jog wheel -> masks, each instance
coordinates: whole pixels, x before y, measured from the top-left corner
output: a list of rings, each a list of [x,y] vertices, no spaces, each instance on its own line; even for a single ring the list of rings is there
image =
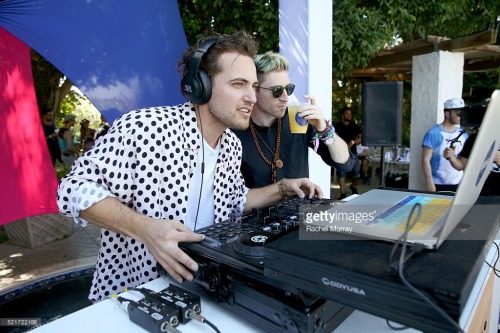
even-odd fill
[[[255,257],[264,257],[264,245],[266,242],[273,234],[269,232],[261,231],[254,231],[243,235],[241,235],[238,240],[239,241],[233,242],[233,249],[237,252],[244,255]]]

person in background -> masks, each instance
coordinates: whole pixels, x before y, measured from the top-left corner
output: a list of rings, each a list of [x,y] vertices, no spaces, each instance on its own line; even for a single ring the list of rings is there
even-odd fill
[[[64,117],[63,126],[59,130],[58,134],[59,144],[61,151],[62,159],[64,164],[67,168],[71,168],[75,160],[79,155],[79,151],[75,141],[74,141],[72,132],[72,128],[76,123],[74,115],[69,114]]]
[[[337,169],[338,181],[340,192],[339,200],[346,198],[345,188],[345,179],[348,171],[352,171],[352,182],[349,187],[353,195],[354,194],[358,194],[357,185],[358,178],[360,177],[357,150],[356,146],[361,144],[361,128],[356,124],[352,118],[352,110],[348,107],[344,107],[339,111],[341,120],[334,125],[338,134],[347,144],[353,156],[356,160],[356,162],[350,170]]]
[[[422,167],[426,183],[426,190],[430,192],[450,191],[455,192],[459,183],[463,175],[463,171],[456,170],[443,155],[443,153],[446,147],[452,146],[455,154],[459,155],[469,134],[459,127],[461,114],[465,107],[465,104],[462,98],[452,98],[444,102],[444,118],[443,122],[434,126],[425,134],[422,145]]]
[[[97,141],[98,138],[105,135],[107,133],[111,126],[110,125],[107,121],[105,117],[102,114],[101,117],[101,123],[100,125],[96,131],[94,137],[94,141]]]
[[[300,109],[300,116],[309,122],[307,133],[301,134],[291,133],[287,107],[287,103],[295,87],[290,81],[288,74],[289,64],[286,58],[276,52],[255,55],[254,61],[256,66],[259,85],[256,89],[257,101],[254,105],[248,129],[234,131],[243,144],[243,155],[241,169],[246,183],[249,188],[260,187],[268,185],[286,178],[294,178],[309,177],[308,153],[310,147],[320,155],[324,162],[337,168],[351,169],[354,162],[350,157],[346,143],[335,133],[335,129],[325,118],[314,97],[310,95],[303,96],[312,103]]]
[[[91,149],[94,143],[94,137],[96,132],[97,131],[89,127],[90,121],[86,119],[83,119],[80,123],[80,146],[82,150],[83,154],[84,153]]]
[[[362,174],[363,178],[363,182],[366,186],[366,184],[371,184],[370,175],[369,177],[368,171],[369,169],[368,164],[369,148],[366,146],[362,146],[364,145],[360,144],[356,146],[358,158],[359,158],[359,163],[360,175]]]
[[[47,143],[48,148],[52,163],[55,167],[56,161],[59,161],[63,165],[63,161],[61,157],[61,151],[59,146],[58,137],[58,132],[54,121],[53,112],[49,109],[44,109],[41,113],[41,117],[44,135]]]
[[[206,36],[196,45],[187,49],[179,63],[179,68],[184,75],[181,84],[181,92],[190,102],[173,106],[161,106],[132,111],[115,120],[109,132],[97,140],[93,148],[77,160],[69,174],[62,179],[58,189],[57,203],[60,211],[83,225],[90,222],[102,227],[101,244],[89,298],[93,301],[101,300],[130,287],[134,287],[158,278],[162,268],[176,281],[193,280],[193,272],[198,270],[198,264],[179,247],[179,243],[202,241],[205,237],[192,231],[238,216],[253,209],[266,207],[290,195],[322,198],[321,188],[305,178],[287,179],[263,188],[248,189],[241,174],[241,143],[229,128],[246,130],[256,100],[255,89],[258,84],[253,57],[257,50],[257,43],[251,35],[241,31],[232,34]]]

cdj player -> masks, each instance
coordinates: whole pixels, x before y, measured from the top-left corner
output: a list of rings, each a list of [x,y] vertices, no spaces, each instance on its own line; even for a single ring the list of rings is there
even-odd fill
[[[294,287],[264,276],[264,261],[265,245],[290,233],[297,232],[302,214],[321,205],[334,205],[342,203],[334,200],[304,199],[292,197],[264,209],[254,209],[248,214],[197,230],[205,235],[205,239],[200,243],[183,243],[180,247],[198,263],[199,268],[194,282],[185,282],[186,287],[194,291],[203,293],[215,301],[227,305],[230,310],[257,325],[267,332],[295,332],[299,333],[332,332],[354,310],[346,306],[309,294]]]

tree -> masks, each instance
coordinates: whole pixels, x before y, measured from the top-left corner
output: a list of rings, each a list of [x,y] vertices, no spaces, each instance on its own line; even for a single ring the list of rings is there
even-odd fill
[[[499,1],[495,0],[417,0],[413,1],[401,0],[336,0],[334,8],[334,77],[341,77],[356,68],[366,66],[382,47],[390,47],[398,43],[412,42],[430,35],[455,38],[484,30],[493,26],[500,11]]]
[[[259,42],[261,51],[278,51],[279,47],[279,0],[207,0],[178,0],[179,7],[188,42],[191,46],[206,33],[213,31],[220,33],[231,33],[238,30],[244,29],[248,32],[254,35]]]
[[[31,60],[35,91],[39,110],[48,109],[53,110],[55,117],[60,118],[60,114],[61,106],[65,97],[70,94],[71,99],[77,98],[69,91],[74,84],[68,79],[54,66],[43,57],[33,50],[31,50]]]
[[[400,0],[336,0],[334,6],[333,30],[334,46],[334,77],[341,78],[356,68],[365,67],[381,48],[393,46],[398,43],[412,42],[428,35],[435,35],[453,38],[484,30],[494,25],[500,10],[497,0],[418,0],[414,1]],[[254,34],[261,44],[260,51],[279,50],[279,5],[278,0],[261,1],[257,0],[233,0],[229,1],[217,0],[178,0],[179,7],[188,42],[193,45],[205,32],[212,31],[227,33],[240,29],[245,29]]]

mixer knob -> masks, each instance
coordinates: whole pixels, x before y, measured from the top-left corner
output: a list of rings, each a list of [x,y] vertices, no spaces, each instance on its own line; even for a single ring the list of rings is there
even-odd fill
[[[243,232],[244,231],[249,231],[250,229],[249,223],[247,222],[243,222],[241,226]]]
[[[273,232],[279,232],[281,229],[281,225],[278,223],[273,223],[271,226],[272,233]]]

